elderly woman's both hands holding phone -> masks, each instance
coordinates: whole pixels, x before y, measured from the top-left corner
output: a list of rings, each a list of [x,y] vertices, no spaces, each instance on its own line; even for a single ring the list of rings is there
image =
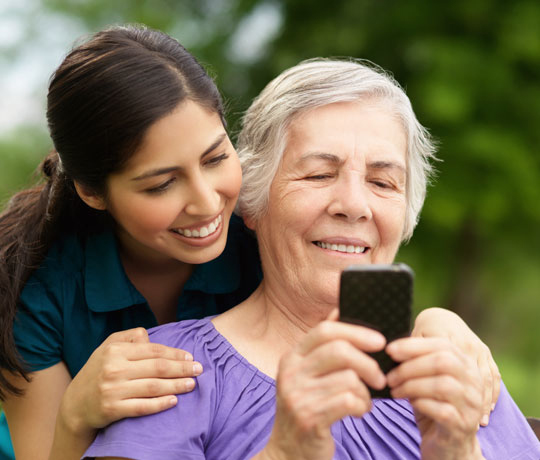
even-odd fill
[[[273,434],[267,447],[269,457],[285,454],[286,458],[311,459],[325,459],[333,457],[334,445],[330,429],[333,423],[347,416],[361,417],[373,407],[368,386],[379,390],[387,384],[391,387],[393,397],[410,399],[422,437],[422,458],[429,459],[460,458],[482,458],[476,434],[482,413],[482,381],[477,364],[446,339],[434,338],[427,339],[411,338],[399,339],[387,345],[383,336],[372,329],[338,322],[336,310],[328,318],[309,332],[293,351],[281,359],[277,381],[277,411]],[[367,354],[385,349],[393,359],[402,363],[385,377],[374,359]]]

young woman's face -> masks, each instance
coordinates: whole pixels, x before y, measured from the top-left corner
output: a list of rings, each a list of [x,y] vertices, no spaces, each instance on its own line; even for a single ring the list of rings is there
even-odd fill
[[[136,257],[155,262],[175,260],[192,264],[208,262],[221,254],[226,244],[228,225],[241,187],[241,168],[236,152],[227,135],[219,115],[196,103],[188,100],[180,104],[174,112],[156,122],[147,132],[141,146],[122,171],[109,177],[106,204],[107,209],[114,218],[118,226],[118,236],[123,250]]]

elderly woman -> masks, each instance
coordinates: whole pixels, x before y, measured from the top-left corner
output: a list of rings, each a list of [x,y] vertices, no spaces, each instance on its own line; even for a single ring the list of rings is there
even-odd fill
[[[408,337],[386,345],[383,337],[373,330],[336,321],[340,271],[352,264],[392,263],[401,242],[410,238],[423,202],[433,149],[426,132],[417,122],[407,97],[395,82],[381,72],[357,62],[313,60],[289,69],[269,84],[247,112],[239,142],[244,171],[244,188],[238,208],[248,226],[257,234],[265,281],[245,302],[217,317],[162,326],[151,332],[152,340],[190,351],[205,366],[195,391],[183,397],[177,406],[159,414],[117,422],[100,434],[86,455],[99,457],[211,459],[297,459],[423,458],[428,459],[539,458],[540,447],[528,425],[504,387],[487,427],[478,428],[482,417],[482,389],[476,363],[444,338]],[[368,353],[385,348],[400,365],[385,376]],[[370,399],[368,387],[379,388],[390,385],[394,399]]]

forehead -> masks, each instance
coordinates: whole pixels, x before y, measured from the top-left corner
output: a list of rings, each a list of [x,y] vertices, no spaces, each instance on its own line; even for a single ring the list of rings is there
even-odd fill
[[[389,104],[383,101],[366,100],[368,101],[343,102],[330,104],[303,112],[296,116],[289,125],[287,132],[287,140],[283,162],[298,162],[309,152],[336,155],[344,160],[350,155],[358,155],[401,162],[405,167],[407,144],[406,133],[402,123]]]

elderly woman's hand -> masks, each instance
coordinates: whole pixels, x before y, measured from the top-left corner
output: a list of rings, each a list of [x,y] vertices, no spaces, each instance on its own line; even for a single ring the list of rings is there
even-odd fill
[[[425,337],[444,337],[448,339],[462,351],[476,362],[480,372],[479,376],[483,390],[483,414],[481,425],[487,425],[490,413],[494,408],[500,393],[501,381],[501,376],[490,350],[456,313],[440,308],[429,308],[421,312],[416,318],[412,336]]]
[[[396,361],[402,363],[388,374],[387,378],[393,398],[408,398],[415,411],[418,426],[422,437],[421,450],[423,459],[454,460],[483,459],[476,434],[482,414],[482,398],[483,394],[476,362],[460,350],[447,339],[435,338],[407,338],[396,340],[387,346],[386,351]]]
[[[380,389],[385,386],[386,378],[375,361],[365,353],[381,350],[385,344],[384,337],[377,332],[360,326],[356,326],[335,321],[337,314],[333,313],[332,320],[324,321],[310,331],[294,350],[283,357],[280,362],[277,378],[277,402],[275,422],[270,440],[266,447],[256,458],[283,458],[299,460],[331,459],[335,448],[330,428],[334,422],[346,416],[361,416],[371,409],[371,400],[367,385]]]

